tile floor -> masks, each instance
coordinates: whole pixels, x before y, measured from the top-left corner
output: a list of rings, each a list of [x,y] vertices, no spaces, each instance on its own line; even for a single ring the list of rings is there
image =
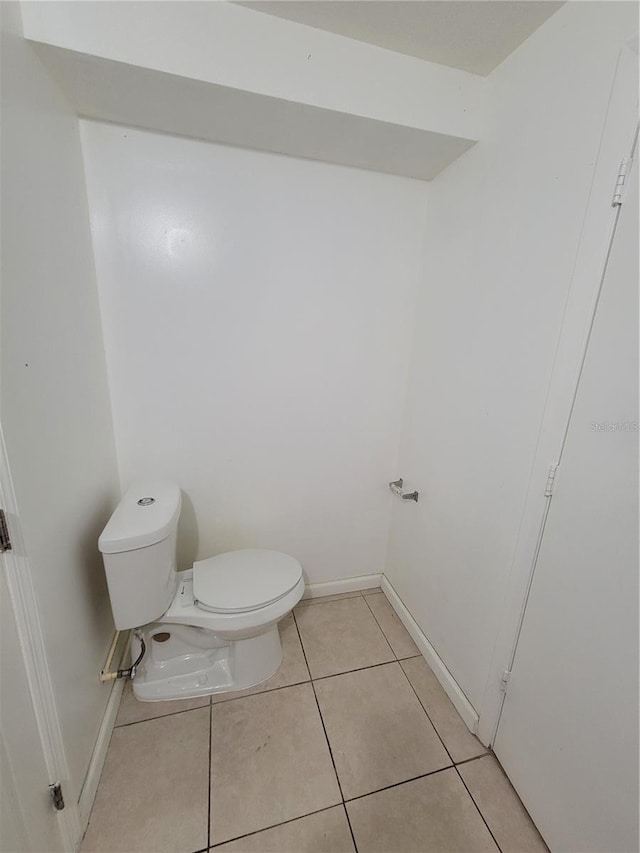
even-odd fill
[[[122,853],[195,853],[212,849],[219,853],[461,853],[500,850],[504,853],[540,853],[547,849],[495,758],[471,735],[380,589],[302,601],[280,625],[285,660],[276,674],[257,688],[203,699],[161,703],[139,703],[126,685],[82,852],[115,851]]]

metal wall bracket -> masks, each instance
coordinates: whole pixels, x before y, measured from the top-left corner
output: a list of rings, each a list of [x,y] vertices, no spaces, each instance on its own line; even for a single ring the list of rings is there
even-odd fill
[[[402,500],[410,500],[418,502],[419,494],[417,490],[409,493],[403,493],[403,478],[399,478],[398,480],[390,482],[389,487],[392,492],[402,498]]]
[[[4,552],[12,549],[11,540],[4,509],[0,509],[0,552]]]
[[[57,811],[64,810],[65,804],[61,784],[60,782],[56,782],[49,785],[50,798],[53,806]]]

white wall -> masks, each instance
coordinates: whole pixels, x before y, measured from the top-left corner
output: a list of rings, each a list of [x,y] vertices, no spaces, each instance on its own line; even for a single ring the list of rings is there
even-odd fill
[[[569,287],[619,48],[638,29],[636,4],[595,2],[566,4],[488,78],[487,138],[430,184],[425,275],[417,306],[412,363],[398,471],[420,494],[419,505],[395,505],[387,564],[389,578],[473,705],[479,709],[484,691],[543,411],[556,342]]]
[[[422,182],[138,131],[112,125],[84,122],[83,137],[118,456],[123,488],[133,477],[158,474],[175,478],[187,495],[181,521],[180,563],[187,568],[192,560],[240,547],[269,547],[290,552],[302,561],[309,583],[382,571],[388,530],[390,494],[386,485],[394,476],[415,287],[420,276],[426,188]]]
[[[97,681],[114,628],[97,541],[117,493],[115,454],[78,124],[77,120],[22,36],[19,11],[14,4],[2,3],[2,250],[1,393],[2,421],[28,557],[30,561],[71,779],[63,781],[70,801],[79,794],[111,688]]]

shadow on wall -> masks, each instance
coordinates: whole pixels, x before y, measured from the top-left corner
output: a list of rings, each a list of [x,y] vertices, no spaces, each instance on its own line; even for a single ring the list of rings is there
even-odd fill
[[[199,549],[199,540],[198,525],[194,507],[192,501],[186,493],[182,490],[182,506],[178,529],[177,554],[178,570],[186,570],[192,567]]]
[[[117,496],[113,494],[105,494],[96,505],[95,510],[86,521],[82,535],[77,547],[77,554],[78,564],[84,567],[81,579],[84,586],[86,604],[89,611],[87,617],[93,625],[100,625],[104,623],[106,619],[111,619],[111,611],[109,607],[105,609],[105,601],[109,602],[109,596],[102,556],[98,548],[98,539],[116,505]]]

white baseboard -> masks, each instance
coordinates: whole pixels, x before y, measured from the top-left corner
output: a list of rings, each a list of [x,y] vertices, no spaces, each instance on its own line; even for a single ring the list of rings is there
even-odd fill
[[[126,679],[115,680],[108,700],[90,762],[80,795],[78,803],[80,820],[83,834],[86,830],[104,765],[120,702]],[[121,666],[130,645],[130,638],[127,639],[120,654],[114,659],[113,666]]]
[[[303,595],[304,599],[319,597],[373,588],[381,587],[382,573],[365,575],[325,582],[312,584],[308,584]]]
[[[383,575],[381,585],[382,590],[400,619],[419,649],[465,723],[472,733],[476,733],[479,718],[477,713],[452,675],[408,610],[387,578]]]

